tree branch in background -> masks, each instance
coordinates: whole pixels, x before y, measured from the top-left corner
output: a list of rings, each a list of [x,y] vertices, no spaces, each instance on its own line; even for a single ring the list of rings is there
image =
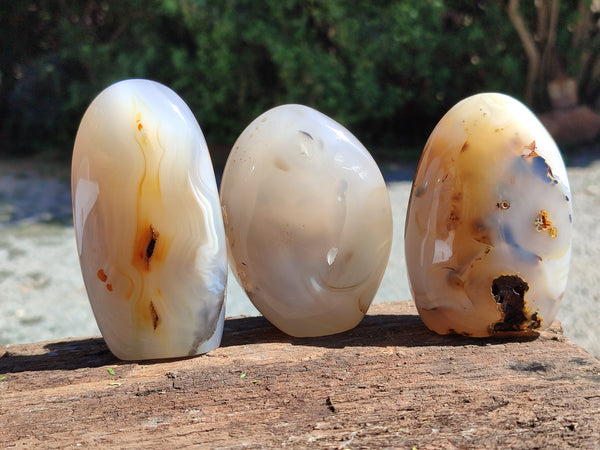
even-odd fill
[[[560,0],[549,0],[550,6],[550,12],[548,28],[548,32],[541,61],[540,74],[541,81],[546,83],[555,79],[564,77],[564,73],[559,61],[556,60],[556,44],[558,20],[559,16]],[[543,0],[539,3],[545,2]]]
[[[573,30],[572,46],[578,48],[584,48],[589,41],[589,36],[590,30],[593,26],[592,19],[592,11],[589,5],[589,0],[580,0],[578,6],[578,19],[575,25],[574,32]]]
[[[519,11],[519,0],[510,0],[508,7],[508,14],[511,21],[517,32],[525,50],[528,60],[528,71],[525,92],[525,101],[528,105],[532,105],[535,83],[539,72],[540,60],[540,56],[535,44],[533,37],[530,32],[529,32]]]
[[[578,18],[573,32],[572,47],[580,53],[580,63],[576,78],[581,92],[581,98],[588,103],[592,104],[597,101],[598,93],[594,94],[594,85],[597,90],[600,84],[594,82],[598,75],[598,68],[593,67],[600,64],[600,37],[597,32],[594,35],[594,28],[599,26],[594,23],[592,9],[589,0],[580,0],[578,7]]]

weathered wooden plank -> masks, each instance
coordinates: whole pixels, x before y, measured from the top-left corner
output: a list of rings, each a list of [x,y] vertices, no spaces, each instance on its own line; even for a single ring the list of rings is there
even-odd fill
[[[205,356],[180,360],[133,363],[119,361],[111,355],[101,338],[73,339],[0,347],[0,447],[64,447],[69,445],[135,447],[180,447],[184,446],[261,448],[269,446],[354,448],[383,446],[429,448],[534,447],[596,447],[600,441],[600,362],[562,336],[558,325],[534,338],[476,340],[460,337],[437,336],[424,328],[411,302],[374,305],[359,327],[343,334],[315,339],[294,339],[279,332],[261,318],[228,319],[222,348]]]

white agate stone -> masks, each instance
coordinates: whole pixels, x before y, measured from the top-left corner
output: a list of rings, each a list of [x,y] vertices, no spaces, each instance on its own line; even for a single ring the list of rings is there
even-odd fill
[[[421,157],[411,192],[405,230],[405,253],[413,297],[422,319],[429,328],[441,334],[456,333],[480,337],[507,332],[526,333],[549,326],[553,320],[566,287],[571,250],[572,218],[571,194],[566,170],[559,151],[552,138],[534,114],[517,100],[503,94],[487,93],[473,96],[461,101],[444,116],[432,132]]]
[[[368,152],[352,134],[338,123],[317,111],[303,105],[283,105],[267,111],[252,122],[237,139],[227,161],[221,184],[221,200],[231,266],[238,280],[257,309],[276,326],[288,334],[299,337],[327,335],[345,331],[357,325],[365,314],[378,288],[388,261],[392,239],[392,216],[386,185],[376,164]]]
[[[136,79],[122,81],[112,85],[99,94],[86,111],[76,136],[72,165],[72,190],[74,223],[81,267],[86,288],[97,323],[110,350],[121,359],[134,360],[179,357],[203,353],[220,346],[224,317],[224,293],[227,271],[225,239],[214,172],[203,134],[191,111],[179,96],[167,87],[153,81]]]

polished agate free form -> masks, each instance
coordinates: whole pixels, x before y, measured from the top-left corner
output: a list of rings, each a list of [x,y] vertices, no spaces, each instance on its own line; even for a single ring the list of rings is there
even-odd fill
[[[76,136],[72,165],[72,191],[74,222],[80,263],[89,299],[100,330],[110,350],[119,358],[129,360],[178,357],[204,353],[219,346],[225,313],[224,298],[227,270],[225,239],[215,178],[206,143],[201,130],[191,111],[177,94],[163,85],[149,80],[125,80],[112,85],[99,94],[86,111]]]
[[[413,183],[405,227],[405,248],[407,268],[414,299],[421,317],[429,328],[441,334],[454,333],[475,336],[485,336],[508,332],[526,333],[549,326],[555,317],[566,287],[571,249],[572,219],[571,195],[565,166],[558,148],[545,128],[529,109],[513,98],[502,94],[487,93],[473,96],[458,103],[440,121],[427,141]]]
[[[366,312],[378,288],[388,261],[392,239],[392,220],[390,203],[385,182],[376,164],[364,146],[343,126],[317,111],[302,105],[281,105],[257,117],[239,136],[228,158],[221,183],[220,194],[231,265],[236,277],[257,309],[278,328],[292,336],[321,336],[345,331],[357,325]]]

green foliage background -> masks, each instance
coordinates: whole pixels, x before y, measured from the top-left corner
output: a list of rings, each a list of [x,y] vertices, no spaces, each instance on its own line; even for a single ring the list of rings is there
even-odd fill
[[[192,108],[210,144],[230,146],[249,122],[265,110],[282,103],[302,103],[314,107],[345,125],[372,150],[410,146],[421,147],[429,132],[445,111],[460,99],[479,91],[500,91],[522,98],[527,64],[520,41],[505,12],[503,1],[404,0],[400,1],[332,0],[105,0],[4,1],[0,9],[0,155],[24,155],[48,151],[69,158],[78,123],[88,104],[105,86],[124,78],[148,78],[164,83],[176,91]],[[562,26],[557,45],[568,48],[569,26]],[[567,8],[561,18],[567,25],[576,18]],[[546,108],[543,89],[534,108]],[[531,18],[531,6],[524,11]]]

